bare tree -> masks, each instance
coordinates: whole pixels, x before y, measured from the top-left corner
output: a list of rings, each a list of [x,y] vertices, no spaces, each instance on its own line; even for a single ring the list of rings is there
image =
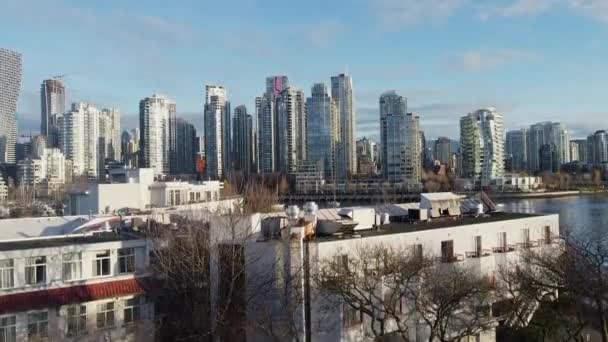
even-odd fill
[[[369,329],[374,337],[384,336],[388,333],[396,334],[404,341],[410,340],[411,320],[415,313],[414,308],[410,300],[412,289],[416,287],[425,269],[429,267],[431,263],[430,259],[425,258],[414,249],[394,249],[381,245],[369,247],[360,247],[351,256],[337,255],[330,259],[321,261],[319,271],[315,278],[316,283],[324,298],[328,310],[341,304],[346,305],[355,310],[359,310],[369,318]]]
[[[571,324],[561,326],[561,329],[554,329],[543,321],[543,317],[538,318],[536,326],[541,330],[541,335],[552,335],[556,340],[571,341],[581,340],[583,328],[591,328],[598,331],[603,342],[608,342],[608,236],[605,232],[597,234],[588,234],[582,237],[569,234],[565,235],[562,241],[562,248],[555,250],[528,251],[522,254],[521,267],[513,268],[509,271],[501,270],[501,277],[510,301],[509,313],[516,320],[526,323],[531,319],[528,312],[529,303],[537,303],[546,311],[553,307],[555,316],[566,317]]]
[[[420,285],[419,289],[412,291],[418,316],[427,328],[428,342],[439,341],[459,341],[463,338],[476,335],[493,328],[495,323],[491,316],[491,309],[493,284],[490,280],[461,266],[454,264],[437,264],[426,270],[423,276],[424,281]]]
[[[181,341],[205,341],[217,338],[228,341],[239,341],[250,335],[263,336],[270,340],[281,341],[296,336],[299,328],[294,319],[301,293],[287,290],[297,275],[283,274],[279,280],[274,272],[256,272],[260,266],[270,270],[281,267],[280,260],[265,258],[264,250],[256,248],[259,215],[251,215],[236,206],[230,213],[208,213],[206,218],[194,221],[181,217],[173,228],[157,224],[150,227],[147,232],[154,244],[151,263],[161,285],[155,294],[162,312],[159,333],[162,339]]]

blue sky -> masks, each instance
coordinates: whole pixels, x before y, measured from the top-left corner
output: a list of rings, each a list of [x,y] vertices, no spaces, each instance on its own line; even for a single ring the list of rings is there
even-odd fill
[[[544,120],[564,121],[574,137],[581,137],[596,129],[608,128],[608,43],[608,0],[368,0],[332,1],[204,0],[142,1],[4,0],[0,14],[0,45],[23,53],[23,83],[19,106],[19,123],[21,134],[39,130],[39,90],[41,81],[51,75],[67,74],[68,101],[89,101],[101,107],[116,107],[121,110],[124,129],[136,126],[139,99],[154,93],[166,94],[176,100],[178,113],[201,129],[204,84],[221,84],[227,87],[233,108],[242,103],[253,113],[254,97],[264,92],[264,77],[275,74],[288,74],[291,84],[304,89],[308,95],[314,82],[329,82],[330,76],[346,71],[352,74],[356,96],[357,136],[378,136],[378,95],[392,88],[408,98],[410,111],[417,111],[428,138],[444,135],[458,139],[458,117],[480,107],[493,106],[503,113],[508,130]]]

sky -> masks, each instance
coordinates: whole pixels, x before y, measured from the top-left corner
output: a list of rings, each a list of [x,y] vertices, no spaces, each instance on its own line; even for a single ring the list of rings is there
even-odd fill
[[[418,113],[427,138],[446,136],[459,139],[459,117],[479,108],[494,107],[503,115],[507,129],[521,128],[542,120],[563,121],[573,137],[583,137],[598,129],[608,129],[608,0],[336,0],[332,1],[206,0],[141,1],[127,0],[2,0],[0,46],[18,51],[23,54],[23,80],[18,109],[20,134],[37,133],[40,123],[40,82],[53,75],[65,75],[68,102],[87,101],[102,107],[115,107],[121,111],[123,129],[138,126],[138,102],[153,93],[168,95],[177,102],[177,115],[192,122],[202,136],[204,84],[218,84],[226,87],[233,108],[243,103],[254,113],[254,98],[264,92],[266,75],[288,75],[291,85],[303,89],[309,96],[311,85],[320,82],[329,84],[331,76],[346,72],[352,75],[355,95],[357,136],[379,137],[378,96],[391,89],[408,98],[408,110]]]

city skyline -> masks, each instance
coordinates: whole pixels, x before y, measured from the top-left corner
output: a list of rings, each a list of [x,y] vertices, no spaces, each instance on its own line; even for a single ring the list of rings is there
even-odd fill
[[[144,10],[125,4],[104,6],[63,1],[10,1],[0,16],[8,29],[0,33],[7,47],[23,54],[24,77],[18,110],[21,133],[39,130],[40,82],[56,74],[66,74],[67,103],[82,101],[119,108],[123,114],[123,128],[134,128],[137,122],[137,100],[152,93],[161,93],[175,99],[179,109],[177,116],[188,119],[202,132],[201,85],[220,84],[229,89],[232,104],[255,108],[254,100],[261,92],[259,82],[268,75],[283,74],[288,75],[293,86],[306,90],[318,82],[328,83],[331,75],[347,71],[354,79],[357,124],[356,137],[369,136],[378,141],[377,97],[386,90],[394,89],[409,99],[411,111],[420,113],[422,127],[429,138],[458,136],[456,123],[459,117],[477,108],[496,106],[504,115],[507,130],[529,126],[532,115],[539,121],[563,121],[575,139],[585,137],[597,127],[604,112],[601,88],[607,72],[601,66],[605,49],[601,43],[606,34],[606,5],[598,1],[540,1],[508,0],[482,6],[471,1],[444,2],[435,0],[408,1],[378,0],[346,6],[327,3],[322,13],[312,3],[297,9],[309,14],[301,18],[287,17],[284,5],[275,6],[266,16],[267,9],[255,1],[231,2],[231,14],[251,28],[244,32],[210,17],[193,2],[167,12],[153,4]],[[84,58],[74,53],[50,53],[46,44],[31,43],[56,39],[58,30],[71,47],[112,52]],[[156,52],[141,59],[144,45]],[[25,8],[28,14],[27,20],[16,21]],[[554,30],[556,21],[569,31]],[[206,25],[219,25],[210,35]],[[236,52],[249,52],[242,60]],[[572,98],[580,100],[570,109]],[[92,25],[100,20],[109,25]],[[117,83],[130,85],[116,89]],[[49,28],[47,22],[60,23]],[[158,69],[167,71],[160,73],[149,72]],[[163,49],[163,41],[172,49]],[[285,59],[271,58],[280,55]]]

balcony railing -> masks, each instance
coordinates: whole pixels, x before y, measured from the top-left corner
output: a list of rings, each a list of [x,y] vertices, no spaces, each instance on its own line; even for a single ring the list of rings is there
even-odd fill
[[[519,243],[517,243],[517,248],[520,249],[526,249],[535,248],[539,246],[539,241],[532,240],[530,241]]]
[[[512,244],[509,244],[509,245],[497,247],[493,247],[492,250],[493,253],[505,253],[512,252],[516,250],[516,245]]]
[[[477,258],[486,257],[492,255],[492,250],[488,249],[482,249],[480,253],[477,251],[470,252],[466,252],[466,258]]]
[[[438,258],[439,260],[440,261],[444,263],[451,263],[464,261],[465,257],[464,255],[460,254],[455,254],[451,256],[443,256]]]

